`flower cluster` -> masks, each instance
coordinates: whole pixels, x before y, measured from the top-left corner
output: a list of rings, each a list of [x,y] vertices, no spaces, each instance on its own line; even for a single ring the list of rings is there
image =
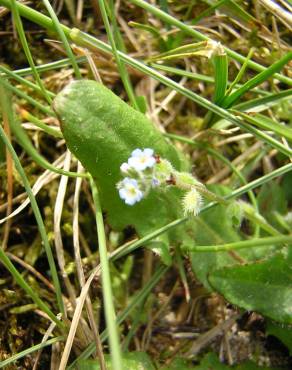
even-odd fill
[[[123,163],[120,167],[120,169],[125,178],[116,185],[118,189],[120,198],[124,200],[127,205],[133,205],[138,202],[150,191],[152,187],[158,186],[159,184],[158,180],[154,176],[154,168],[156,161],[153,149],[147,148],[143,150],[138,148],[133,151],[127,162]]]
[[[206,191],[204,185],[197,181],[191,174],[183,172],[179,172],[175,170],[169,161],[158,156],[154,153],[153,149],[147,148],[142,150],[138,148],[133,151],[127,161],[120,166],[121,173],[125,178],[117,184],[117,187],[120,197],[126,204],[131,206],[140,201],[154,188],[158,188],[162,189],[171,186],[175,186],[185,191],[185,195],[182,201],[182,205],[185,215],[189,214],[196,216],[200,211],[202,204],[202,200],[201,193],[206,195]]]

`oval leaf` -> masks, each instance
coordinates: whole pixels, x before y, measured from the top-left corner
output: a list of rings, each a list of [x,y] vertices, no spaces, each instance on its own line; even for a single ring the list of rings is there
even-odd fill
[[[251,310],[256,311],[277,321],[290,324],[292,323],[292,270],[291,261],[282,255],[277,255],[262,263],[221,269],[211,273],[209,277],[209,283],[229,301],[234,304],[247,310]]]
[[[108,221],[114,229],[122,229],[128,225],[134,226],[140,235],[155,229],[180,216],[177,211],[178,196],[171,190],[163,195],[154,190],[144,199],[133,206],[126,205],[119,197],[116,185],[121,178],[120,165],[128,159],[134,149],[139,148],[151,148],[160,156],[169,160],[176,169],[180,170],[183,166],[183,162],[179,154],[176,150],[144,115],[132,108],[104,86],[94,81],[83,80],[71,82],[54,100],[54,108],[61,122],[61,127],[64,137],[69,148],[91,174],[97,183],[100,194],[103,209],[107,211]]]

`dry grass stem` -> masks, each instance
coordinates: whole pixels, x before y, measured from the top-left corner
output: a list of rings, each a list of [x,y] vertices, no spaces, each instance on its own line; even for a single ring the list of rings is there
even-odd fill
[[[85,286],[85,277],[83,269],[81,255],[80,251],[79,234],[79,203],[80,191],[82,182],[82,178],[77,178],[76,181],[74,196],[73,205],[73,239],[74,253],[78,278],[81,289]],[[96,321],[89,293],[86,297],[86,309],[90,326],[92,330],[96,346],[97,353],[100,361],[101,370],[106,370],[105,363],[103,353],[102,346]],[[80,162],[78,162],[78,167],[77,172],[80,173],[84,172],[83,168]]]
[[[60,182],[56,199],[54,210],[54,234],[55,248],[58,262],[62,277],[68,293],[70,298],[71,303],[75,308],[76,301],[76,297],[74,288],[71,283],[65,269],[65,261],[61,230],[61,221],[62,213],[66,191],[68,180],[68,176],[61,176]],[[70,169],[71,159],[71,153],[67,150],[66,152],[63,169],[67,171]]]
[[[35,197],[38,193],[43,187],[51,182],[55,179],[61,175],[52,172],[48,170],[47,170],[41,175],[40,175],[32,188],[33,193]],[[16,209],[14,211],[4,218],[0,220],[0,225],[8,219],[10,219],[14,217],[24,210],[30,203],[30,201],[28,197],[27,197],[23,203]],[[53,164],[55,167],[59,168],[63,167],[65,155],[61,155]],[[25,193],[19,195],[13,199],[13,203],[16,203],[20,201],[27,196],[26,195]],[[8,205],[7,203],[0,207],[0,211],[3,211]]]

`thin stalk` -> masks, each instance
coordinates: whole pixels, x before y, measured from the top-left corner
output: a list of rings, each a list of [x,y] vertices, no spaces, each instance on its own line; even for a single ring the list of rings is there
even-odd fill
[[[59,36],[62,42],[68,57],[70,59],[75,75],[77,79],[81,79],[82,77],[77,63],[76,62],[75,57],[69,44],[67,38],[61,25],[59,22],[58,18],[55,13],[53,8],[48,0],[43,0],[44,4],[46,7],[49,13],[55,28],[55,29]]]
[[[123,352],[127,352],[128,350],[128,348],[133,337],[141,324],[141,318],[143,318],[144,314],[143,316],[144,311],[143,310],[145,303],[145,301],[142,301],[138,309],[137,308],[137,313],[134,317],[132,323],[131,321],[131,326],[125,338],[124,339],[122,346],[122,350]]]
[[[16,137],[19,143],[23,148],[35,161],[37,163],[44,168],[56,173],[67,176],[72,177],[81,177],[88,178],[88,175],[84,173],[80,174],[73,172],[69,171],[65,171],[54,166],[50,163],[42,156],[38,152],[34,147],[31,142],[26,132],[19,123],[17,119],[13,117],[10,121],[10,126],[12,131]],[[0,83],[5,87],[10,86],[10,84],[0,78]]]
[[[194,25],[199,22],[199,21],[205,17],[209,16],[212,12],[218,8],[226,2],[229,2],[229,0],[219,0],[219,1],[202,12],[196,17],[192,20],[192,24]]]
[[[65,58],[54,62],[47,63],[37,66],[36,67],[36,68],[39,73],[46,72],[52,70],[58,69],[72,65],[71,61],[69,58]],[[27,76],[31,74],[31,68],[21,68],[23,69],[14,70],[14,73],[20,76]],[[75,58],[77,64],[87,63],[87,57],[83,56],[79,57]]]
[[[283,175],[288,172],[292,171],[292,163],[289,163],[263,176],[258,179],[254,180],[232,192],[226,196],[225,197],[226,200],[228,200],[236,198],[240,196],[248,191],[258,187],[272,180],[273,179]],[[209,205],[205,207],[205,208],[209,208]]]
[[[0,248],[0,260],[5,267],[10,273],[13,277],[18,285],[26,292],[41,310],[47,314],[50,319],[54,322],[62,329],[64,329],[64,326],[58,319],[50,309],[43,301],[39,296],[24,279],[22,275],[15,267],[6,254],[2,248]],[[0,129],[2,130],[1,126]],[[2,366],[2,361],[1,364]]]
[[[27,59],[30,66],[32,70],[34,76],[36,80],[43,95],[50,105],[52,101],[51,98],[47,92],[39,75],[35,67],[35,65],[28,45],[20,16],[16,0],[11,0],[11,8],[15,23],[21,43]]]
[[[239,82],[243,76],[244,73],[247,67],[248,61],[251,59],[255,49],[253,48],[252,47],[249,51],[249,52],[245,61],[242,65],[237,75],[234,80],[230,85],[227,91],[226,92],[226,96],[227,96],[231,93],[233,89]]]
[[[122,358],[117,325],[113,299],[108,256],[106,244],[106,239],[102,211],[99,198],[98,190],[92,178],[90,178],[90,182],[92,191],[93,198],[96,210],[96,222],[98,234],[99,251],[101,268],[102,285],[102,289],[104,302],[104,309],[109,336],[109,340],[112,363],[113,370],[122,370]]]
[[[43,113],[49,116],[55,116],[55,113],[48,107],[40,103],[22,91],[12,85],[6,81],[1,77],[2,81],[1,82],[3,86],[11,91],[15,94],[22,98],[37,108]]]
[[[121,59],[118,51],[115,38],[110,25],[106,9],[104,0],[98,0],[100,10],[106,30],[107,34],[112,50],[112,52],[115,58],[119,72],[121,78],[128,96],[131,103],[133,107],[137,110],[139,110],[139,106],[136,99],[130,80],[128,73],[125,67],[124,63]]]
[[[11,71],[7,68],[6,68],[2,65],[0,65],[0,72],[4,72],[5,74],[21,84],[26,86],[38,92],[42,92],[41,88],[37,85],[26,79],[17,74],[15,71]],[[55,94],[47,90],[46,89],[47,94],[52,98],[56,95]],[[35,66],[36,70],[38,69]],[[33,70],[31,69],[30,69],[31,71]]]
[[[263,130],[269,130],[273,131],[276,135],[283,137],[285,137],[287,140],[292,141],[292,130],[288,125],[287,127],[281,124],[276,121],[274,121],[268,117],[261,115],[257,115],[253,117],[245,113],[238,111],[232,110],[235,114],[240,116],[246,120],[249,123]]]
[[[114,0],[109,0],[106,2],[104,2],[107,11],[108,17],[112,27],[114,40],[116,45],[119,50],[124,52],[125,54],[127,52],[126,47],[124,42],[120,31],[119,28],[115,12],[115,4]]]
[[[266,247],[276,245],[288,244],[292,243],[292,235],[283,235],[279,236],[276,236],[261,238],[242,241],[225,244],[220,245],[202,246],[184,246],[183,249],[189,252],[219,252],[224,251],[237,250],[246,248],[261,247]]]
[[[272,94],[268,96],[262,97],[248,101],[236,105],[232,108],[239,110],[240,111],[250,111],[248,110],[257,111],[261,111],[269,108],[276,104],[277,104],[282,100],[290,98],[292,94],[292,89],[289,89]]]
[[[255,224],[259,226],[261,229],[265,231],[269,234],[273,236],[277,236],[282,234],[281,233],[271,225],[267,222],[265,218],[257,212],[253,210],[251,211],[253,212],[246,211],[244,208],[244,214],[245,218],[249,220],[252,223],[250,224]]]
[[[179,68],[174,67],[156,63],[150,63],[150,66],[158,70],[160,70],[174,74],[192,79],[209,83],[214,83],[215,81],[214,77],[208,76],[201,74],[184,70]],[[273,95],[269,92],[258,88],[250,90],[255,94],[268,95]],[[227,81],[227,86],[231,85],[232,83],[233,82]],[[235,85],[239,88],[243,85],[237,84]]]
[[[24,109],[20,108],[19,111],[20,114],[23,119],[27,120],[32,123],[37,127],[41,129],[48,134],[60,139],[63,138],[62,132],[58,130],[49,126],[43,122],[43,121],[31,114],[27,111]]]
[[[29,183],[22,166],[15,151],[10,142],[6,136],[4,130],[0,125],[0,136],[2,140],[7,147],[13,159],[16,168],[23,182],[26,191],[30,200],[31,204],[37,223],[47,257],[54,286],[55,288],[58,305],[60,312],[64,315],[64,308],[63,304],[61,288],[55,263],[50,245],[48,239],[44,223],[38,206]],[[37,304],[41,307],[58,326],[63,326],[60,322],[50,310],[49,311],[37,295],[29,285],[25,283],[25,285],[21,285],[28,293]],[[22,276],[18,273],[20,275],[17,275],[16,270],[6,255],[1,256],[4,260],[6,266],[13,275],[18,283],[23,280]]]

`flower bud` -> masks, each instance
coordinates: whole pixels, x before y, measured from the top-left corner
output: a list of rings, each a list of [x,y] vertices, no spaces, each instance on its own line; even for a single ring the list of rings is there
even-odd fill
[[[195,216],[199,213],[203,203],[202,198],[198,191],[194,188],[191,189],[191,190],[186,193],[182,201],[182,205],[184,210],[184,214],[187,215],[191,214],[191,215]]]

